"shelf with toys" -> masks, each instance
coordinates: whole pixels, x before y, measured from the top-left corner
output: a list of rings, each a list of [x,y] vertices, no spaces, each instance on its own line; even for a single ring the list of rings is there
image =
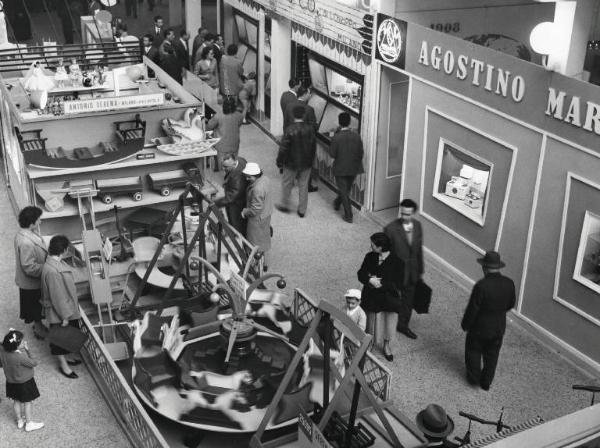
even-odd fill
[[[157,149],[154,140],[172,137],[164,129],[164,122],[185,123],[185,114],[190,110],[204,112],[203,104],[152,62],[144,57],[144,63],[122,67],[108,67],[92,73],[69,67],[66,76],[60,63],[52,74],[34,64],[23,78],[0,79],[0,114],[4,151],[2,155],[13,204],[17,210],[31,204],[40,205],[45,211],[42,232],[48,234],[67,229],[71,237],[79,238],[81,226],[77,207],[66,198],[63,202],[51,199],[55,195],[50,191],[57,182],[62,190],[67,183],[90,179],[94,182],[116,183],[115,179],[140,178],[140,190],[135,201],[129,196],[115,196],[114,202],[131,212],[141,206],[157,205],[159,208],[176,199],[177,187],[169,197],[150,189],[148,174],[180,170],[184,162],[193,162],[201,174],[213,154],[214,141],[203,142],[199,150],[171,155]],[[112,207],[94,198],[99,214],[105,213]],[[156,78],[147,78],[148,70],[155,72]],[[40,103],[44,98],[47,104]]]

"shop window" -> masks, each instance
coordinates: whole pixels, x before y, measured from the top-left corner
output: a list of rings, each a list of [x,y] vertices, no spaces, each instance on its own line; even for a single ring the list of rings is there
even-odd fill
[[[238,35],[238,39],[241,41],[247,41],[248,39],[248,35],[246,29],[246,21],[242,16],[238,15],[234,15],[236,23]]]
[[[338,115],[344,111],[343,109],[329,102],[326,107],[319,128],[318,132],[329,137],[332,137],[334,132],[336,131],[339,126],[338,121]],[[358,120],[355,116],[351,115],[351,119],[350,128],[354,129],[358,129]]]
[[[246,21],[246,25],[247,39],[250,46],[257,48],[258,38],[258,27],[254,24],[250,22]]]
[[[327,104],[327,101],[323,97],[316,95],[311,95],[310,100],[309,98],[308,104],[314,109],[317,123],[320,123],[323,116],[324,111]]]
[[[309,67],[311,80],[311,84],[314,89],[318,90],[326,95],[328,95],[327,83],[325,73],[325,67],[314,59],[309,59]]]
[[[459,213],[483,226],[485,220],[486,204],[492,169],[492,164],[484,160],[448,141],[440,138],[437,163],[435,175],[433,196]]]
[[[581,234],[573,278],[577,281],[600,294],[600,216],[590,212],[586,211]]]

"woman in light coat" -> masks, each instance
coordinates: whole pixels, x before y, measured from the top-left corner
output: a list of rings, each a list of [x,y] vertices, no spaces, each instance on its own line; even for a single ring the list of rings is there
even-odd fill
[[[51,239],[48,249],[48,257],[44,265],[41,276],[43,304],[46,318],[51,327],[56,326],[72,326],[78,328],[80,315],[74,277],[71,267],[62,260],[68,254],[69,241],[64,235],[57,235]],[[67,360],[65,356],[70,352],[50,343],[51,354],[56,356],[59,362],[59,371],[68,378],[74,379],[79,377],[69,366],[81,364],[80,360]]]
[[[20,211],[18,219],[20,228],[14,239],[15,258],[16,262],[15,282],[19,289],[20,305],[20,318],[27,324],[33,322],[33,333],[36,338],[43,339],[47,330],[42,322],[41,287],[40,279],[47,254],[46,245],[38,231],[41,220],[42,210],[35,206],[27,206]]]
[[[242,217],[247,218],[247,223],[246,236],[249,242],[259,247],[263,254],[263,270],[268,271],[268,253],[271,247],[271,217],[273,209],[273,203],[269,186],[268,178],[263,175],[262,171],[257,163],[248,162],[242,172],[246,177],[249,184],[247,188],[247,206],[242,211]]]
[[[217,153],[217,165],[219,171],[221,169],[223,156],[227,153],[232,153],[238,156],[240,141],[240,129],[243,119],[242,115],[237,109],[237,97],[226,97],[222,106],[222,112],[219,112],[212,117],[206,125],[206,130],[215,130],[215,137],[219,137],[220,141],[215,146]]]

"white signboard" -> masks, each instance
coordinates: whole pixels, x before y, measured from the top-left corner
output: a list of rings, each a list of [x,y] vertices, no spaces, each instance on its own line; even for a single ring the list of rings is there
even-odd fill
[[[300,409],[298,417],[298,438],[299,446],[303,448],[332,448],[332,444],[329,444],[318,427],[309,417],[303,409]]]
[[[230,284],[235,294],[239,296],[242,300],[246,301],[246,296],[247,282],[238,274],[234,272],[231,272]]]
[[[85,100],[64,101],[65,114],[73,114],[108,111],[115,110],[133,108],[158,106],[164,104],[164,93],[155,93],[142,95],[104,98],[100,98]]]

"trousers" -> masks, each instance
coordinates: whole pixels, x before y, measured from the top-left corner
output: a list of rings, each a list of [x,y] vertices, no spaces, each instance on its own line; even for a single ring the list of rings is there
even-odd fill
[[[308,201],[308,188],[311,168],[299,169],[291,169],[284,166],[282,177],[282,206],[289,208],[291,192],[294,184],[294,180],[297,180],[299,199],[297,212],[302,214],[306,213]]]
[[[472,332],[467,332],[465,347],[465,361],[468,381],[478,384],[485,388],[489,388],[493,380],[503,339],[503,335],[490,337],[483,337],[476,333]],[[483,359],[483,369],[481,365]]]
[[[403,288],[401,298],[400,304],[400,308],[398,312],[398,322],[397,327],[399,330],[408,328],[409,323],[412,315],[413,305],[416,283],[410,283]]]
[[[336,184],[338,188],[338,195],[334,201],[337,208],[341,204],[343,208],[344,212],[344,216],[347,218],[352,218],[353,216],[352,208],[350,198],[350,192],[356,176],[335,176]]]

